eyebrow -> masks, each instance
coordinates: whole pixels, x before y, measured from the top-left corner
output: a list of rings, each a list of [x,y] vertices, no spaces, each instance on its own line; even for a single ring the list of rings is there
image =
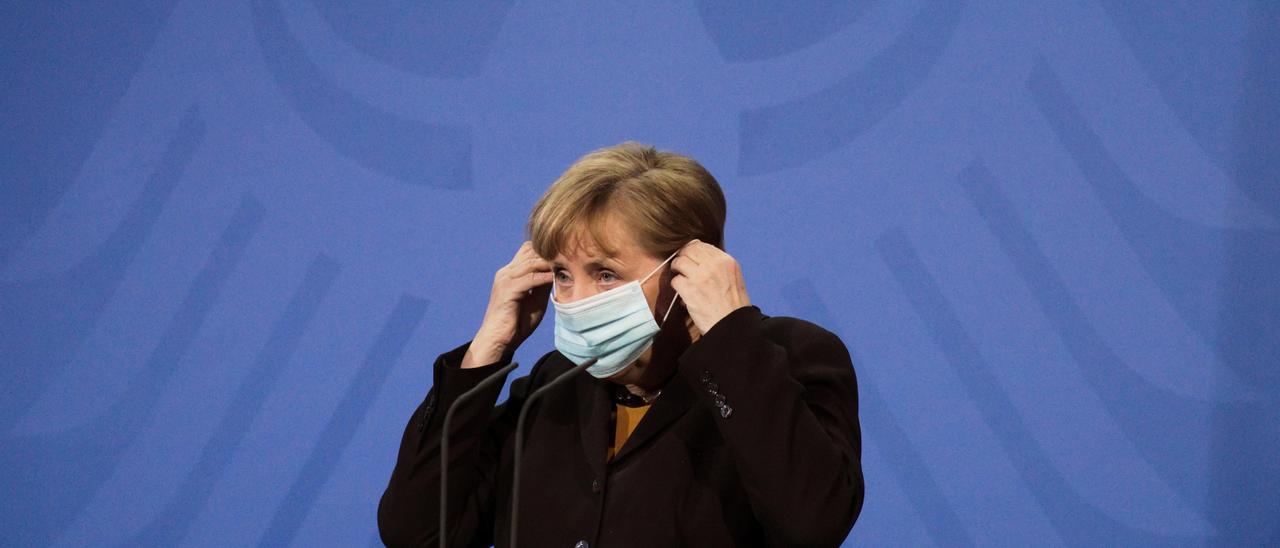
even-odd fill
[[[588,269],[595,270],[604,269],[617,270],[619,266],[623,266],[621,262],[609,257],[607,257],[602,259],[589,262],[585,265]],[[558,268],[563,268],[565,267],[564,263],[557,261],[553,261],[553,267]]]

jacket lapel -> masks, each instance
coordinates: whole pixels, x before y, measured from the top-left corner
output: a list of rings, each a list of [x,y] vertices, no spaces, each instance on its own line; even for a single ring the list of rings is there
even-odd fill
[[[621,449],[617,451],[612,462],[616,463],[626,458],[650,439],[661,432],[688,410],[696,396],[681,374],[674,374],[663,388],[661,394],[646,413]],[[605,448],[599,453],[603,456]]]
[[[578,412],[581,440],[586,459],[597,478],[603,478],[605,474],[605,459],[608,447],[609,436],[613,436],[610,427],[610,418],[612,410],[612,389],[609,383],[584,374],[577,379]]]

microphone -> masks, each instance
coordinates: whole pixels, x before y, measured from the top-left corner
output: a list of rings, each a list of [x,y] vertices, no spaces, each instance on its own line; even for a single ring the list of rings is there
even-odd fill
[[[512,362],[484,379],[474,387],[460,395],[448,408],[444,417],[440,454],[440,461],[441,477],[440,481],[439,544],[440,548],[447,548],[447,493],[449,440],[452,418],[459,404],[472,398],[482,390],[504,379],[507,374],[518,367],[518,363]]]
[[[519,522],[519,502],[521,467],[521,461],[523,446],[523,434],[526,417],[534,402],[551,389],[566,382],[598,361],[596,358],[591,358],[567,371],[529,395],[524,403],[518,418],[515,434],[514,461],[510,539],[509,545],[513,548],[517,546],[516,542]]]

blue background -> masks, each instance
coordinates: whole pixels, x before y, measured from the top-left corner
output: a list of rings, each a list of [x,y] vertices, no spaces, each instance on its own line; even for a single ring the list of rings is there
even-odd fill
[[[854,356],[860,382],[867,503],[849,543],[875,545],[1280,544],[1280,4],[1164,1],[1006,2],[883,2],[465,3],[255,0],[247,2],[6,2],[0,15],[4,84],[0,102],[0,545],[366,545],[376,541],[375,511],[407,416],[428,391],[433,356],[468,339],[480,322],[492,273],[517,249],[528,210],[547,185],[580,154],[631,138],[693,155],[719,177],[730,205],[726,248],[743,264],[751,297],[767,314],[806,317],[840,334]],[[526,367],[553,345],[544,327],[517,354]]]

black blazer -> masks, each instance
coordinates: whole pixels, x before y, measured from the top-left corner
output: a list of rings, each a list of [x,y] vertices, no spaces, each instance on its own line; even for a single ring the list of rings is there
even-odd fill
[[[520,545],[529,547],[804,546],[836,546],[845,538],[861,510],[864,495],[855,374],[846,348],[835,335],[811,323],[792,318],[764,316],[756,307],[743,307],[725,317],[680,356],[678,370],[612,461],[605,462],[614,403],[612,384],[584,374],[544,396],[529,413],[521,479]],[[501,385],[455,411],[449,480],[449,546],[506,546],[510,526],[512,438],[518,413],[526,395],[574,365],[554,350],[541,358],[529,375],[513,382],[508,401],[494,409]],[[455,398],[503,365],[458,369],[467,345],[441,355],[434,364],[434,387],[410,419],[401,442],[398,459],[377,511],[381,539],[388,545],[438,545],[439,445],[444,412]]]

